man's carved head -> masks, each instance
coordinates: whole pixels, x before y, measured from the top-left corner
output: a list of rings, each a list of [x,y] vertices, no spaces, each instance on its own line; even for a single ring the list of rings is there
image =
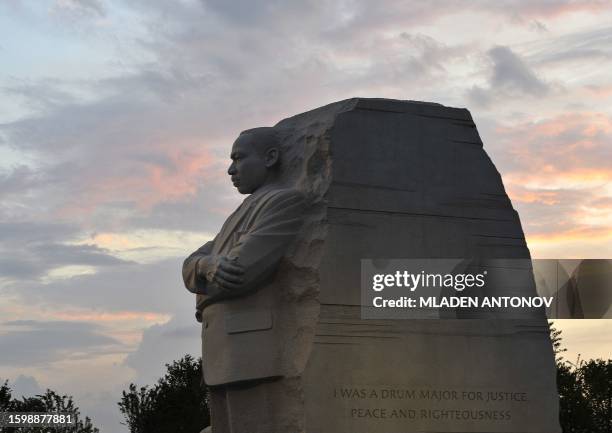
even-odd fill
[[[279,164],[280,152],[279,140],[275,129],[271,127],[263,127],[246,130],[242,132],[233,144],[230,157],[232,161],[228,171],[234,185],[241,194],[251,194],[264,185],[275,179],[277,174],[277,168]]]

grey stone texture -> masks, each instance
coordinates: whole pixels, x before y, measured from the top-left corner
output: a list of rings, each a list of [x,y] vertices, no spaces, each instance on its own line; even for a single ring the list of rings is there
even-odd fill
[[[494,432],[559,433],[554,361],[545,315],[538,313],[515,320],[365,320],[361,318],[360,269],[361,258],[468,258],[484,264],[489,259],[528,259],[530,255],[518,216],[505,192],[501,177],[487,154],[468,110],[421,102],[355,98],[335,103],[282,120],[274,127],[280,136],[283,184],[304,194],[308,203],[299,233],[278,264],[272,285],[276,287],[270,307],[273,338],[260,339],[257,334],[270,329],[256,329],[223,337],[228,341],[239,335],[247,349],[235,354],[260,363],[260,350],[273,352],[276,371],[286,378],[276,384],[278,393],[288,392],[297,404],[283,408],[282,425],[292,425],[290,432],[323,433]],[[520,287],[495,286],[497,293],[534,295],[533,276],[529,273]],[[203,351],[225,351],[225,347],[208,345]],[[234,364],[238,369],[247,362],[242,360]],[[250,344],[265,340],[257,349]]]
[[[331,104],[281,121],[275,127],[287,131],[285,145],[297,155],[290,161],[301,169],[292,171],[296,187],[314,198],[318,205],[313,208],[299,245],[283,275],[286,295],[292,299],[294,326],[287,326],[286,349],[293,374],[302,377],[305,407],[305,433],[404,433],[413,431],[458,432],[559,432],[554,360],[545,317],[539,314],[519,320],[361,320],[360,315],[360,259],[365,258],[474,258],[483,263],[490,259],[530,258],[518,215],[507,196],[500,176],[485,150],[469,111],[435,104],[407,101],[356,98]],[[521,287],[496,286],[497,294],[535,295],[532,275]]]

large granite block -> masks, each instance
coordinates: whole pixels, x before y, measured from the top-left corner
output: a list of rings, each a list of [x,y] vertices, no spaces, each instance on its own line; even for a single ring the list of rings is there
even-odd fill
[[[291,375],[300,379],[303,407],[296,411],[306,433],[510,432],[552,433],[559,432],[554,360],[546,318],[541,313],[517,320],[365,320],[361,318],[360,275],[361,258],[400,258],[529,259],[529,253],[518,216],[504,190],[501,177],[486,152],[468,110],[420,102],[356,98],[331,104],[281,121],[276,126],[283,134],[284,162],[289,180],[314,201],[298,243],[277,272],[284,289],[282,314],[276,319],[282,328],[284,357]],[[518,284],[496,285],[497,294],[535,295],[532,272],[525,272]]]

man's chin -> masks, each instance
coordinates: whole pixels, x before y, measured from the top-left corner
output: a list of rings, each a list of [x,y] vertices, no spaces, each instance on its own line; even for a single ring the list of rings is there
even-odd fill
[[[254,191],[252,191],[250,189],[242,187],[239,184],[236,188],[240,194],[250,194]]]

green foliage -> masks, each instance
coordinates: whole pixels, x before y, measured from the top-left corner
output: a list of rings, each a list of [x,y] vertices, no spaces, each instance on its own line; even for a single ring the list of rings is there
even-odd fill
[[[556,329],[554,326],[554,322],[550,321],[549,324],[549,329],[551,341],[553,348],[553,350],[557,364],[563,361],[562,353],[567,351],[567,349],[562,347],[562,342],[561,331]]]
[[[593,426],[591,433],[600,432],[612,432],[612,360],[605,361],[600,359],[587,361],[581,365],[578,370],[578,380],[581,385],[583,393],[587,401],[591,416],[591,422]]]
[[[185,355],[182,359],[166,365],[167,373],[152,387],[145,386],[138,388],[134,383],[130,384],[127,392],[123,390],[121,400],[118,404],[131,433],[191,433],[198,432],[210,423],[207,394],[205,386],[201,382],[202,372],[200,359],[196,360],[189,355]]]
[[[79,408],[75,404],[71,396],[57,394],[56,392],[48,389],[43,394],[32,397],[22,397],[21,400],[12,398],[12,392],[6,380],[0,388],[0,411],[13,412],[45,412],[49,413],[66,412],[70,412],[75,414],[76,426],[57,428],[27,427],[21,428],[8,427],[0,428],[0,433],[42,433],[46,432],[61,433],[99,433],[99,430],[93,426],[89,417],[81,420]]]
[[[606,360],[597,359],[586,362],[578,359],[576,363],[565,361],[558,355],[566,350],[561,347],[561,332],[551,326],[551,338],[557,362],[557,385],[559,394],[560,412],[560,423],[564,433],[612,433],[612,360]]]
[[[582,385],[579,379],[579,372],[569,364],[557,363],[557,384],[559,395],[559,419],[564,433],[595,433],[593,426],[589,404],[587,399],[583,392]]]
[[[8,385],[8,381],[7,382],[6,380],[0,388],[0,411],[8,411],[9,403],[10,405],[12,395],[11,394],[11,390],[9,386]]]

